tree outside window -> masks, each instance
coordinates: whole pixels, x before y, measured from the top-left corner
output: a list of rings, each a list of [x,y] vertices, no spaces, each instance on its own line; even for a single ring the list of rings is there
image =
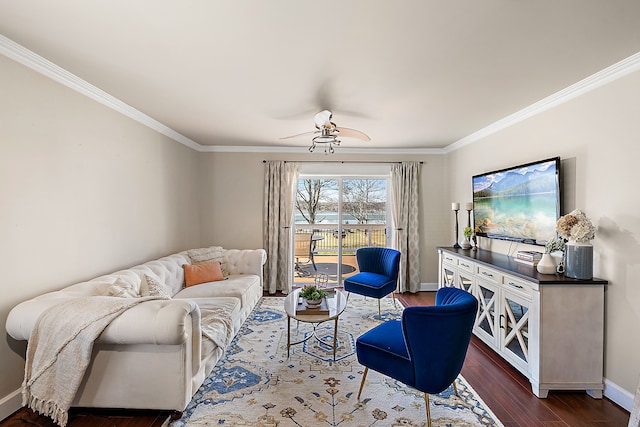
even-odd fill
[[[316,224],[322,222],[325,218],[317,215],[321,212],[327,212],[328,206],[337,202],[335,195],[337,194],[337,181],[334,179],[301,179],[298,183],[296,202],[296,209],[307,223],[312,224]]]
[[[386,203],[386,180],[376,179],[345,179],[343,182],[343,203],[342,207],[343,213],[354,218],[357,224],[380,223],[385,223]]]

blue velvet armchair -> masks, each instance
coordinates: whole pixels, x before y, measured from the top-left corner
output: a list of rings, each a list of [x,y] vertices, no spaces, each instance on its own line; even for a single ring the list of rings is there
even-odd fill
[[[429,394],[437,394],[445,390],[453,383],[456,394],[455,381],[462,368],[470,340],[478,305],[476,298],[466,291],[456,288],[447,287],[437,290],[435,306],[408,307],[403,312],[401,320],[388,321],[370,330],[357,339],[356,346],[358,360],[365,368],[358,395],[359,400],[363,389],[368,370],[372,369],[397,380],[424,393],[428,426],[431,426]]]
[[[400,252],[391,248],[373,247],[359,248],[356,252],[356,257],[359,273],[344,280],[344,287],[345,291],[371,297],[378,299],[379,317],[380,315],[380,299],[391,293],[395,304],[395,298],[393,294],[397,286],[397,282],[399,270]]]

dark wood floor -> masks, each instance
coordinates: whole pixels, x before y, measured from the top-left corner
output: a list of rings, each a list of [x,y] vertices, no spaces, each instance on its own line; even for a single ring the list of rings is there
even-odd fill
[[[533,426],[556,427],[626,427],[629,419],[629,413],[607,399],[594,400],[583,392],[550,392],[548,399],[538,399],[533,394],[528,380],[521,374],[505,362],[477,338],[473,337],[462,372],[463,376],[506,427],[524,427]],[[68,427],[160,427],[170,414],[151,411],[113,411],[81,409],[72,409]],[[0,427],[35,426],[52,427],[56,425],[49,419],[38,415],[29,410],[23,408],[10,417],[0,422]],[[402,294],[397,297],[405,306],[434,304],[435,292],[422,292],[417,294]]]

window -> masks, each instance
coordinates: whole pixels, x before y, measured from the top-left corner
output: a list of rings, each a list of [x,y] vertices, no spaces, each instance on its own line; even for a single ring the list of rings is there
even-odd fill
[[[386,174],[354,176],[309,174],[301,173],[298,183],[295,213],[294,236],[294,284],[301,285],[317,282],[331,286],[340,285],[344,278],[357,273],[355,253],[359,247],[370,246],[388,246],[387,218],[389,218],[388,193],[389,172],[386,165]]]

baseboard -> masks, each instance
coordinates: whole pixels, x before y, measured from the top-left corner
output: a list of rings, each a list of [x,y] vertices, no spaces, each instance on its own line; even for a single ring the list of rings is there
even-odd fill
[[[19,389],[0,399],[0,421],[1,421],[8,417],[22,407],[22,396],[21,389]]]
[[[633,406],[635,396],[631,393],[620,387],[616,384],[610,381],[605,378],[604,383],[604,396],[606,397],[621,407],[630,412]]]
[[[437,291],[438,287],[438,284],[436,283],[421,283],[420,286],[420,291]]]

